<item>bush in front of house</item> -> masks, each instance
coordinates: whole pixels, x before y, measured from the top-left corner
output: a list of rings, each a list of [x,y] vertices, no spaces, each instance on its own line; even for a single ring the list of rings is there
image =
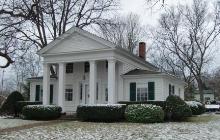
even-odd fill
[[[166,104],[165,109],[166,119],[175,121],[179,121],[183,120],[188,117],[192,116],[192,112],[190,108],[186,103],[186,102],[182,100],[179,96],[173,95],[169,95],[171,96],[168,96],[166,100]]]
[[[162,107],[162,109],[165,109],[165,105],[166,105],[165,101],[120,101],[117,103],[122,104],[130,105],[135,104],[150,104]]]
[[[22,110],[22,115],[23,115],[25,119],[34,120],[50,120],[59,118],[61,116],[62,108],[60,106],[52,105],[26,105],[28,106],[24,106]]]
[[[23,101],[24,99],[21,93],[17,91],[15,91],[11,93],[7,98],[2,105],[1,110],[1,112],[8,115],[12,115],[17,116],[18,114],[18,112],[16,106],[17,101]]]
[[[150,123],[163,122],[164,120],[164,113],[163,109],[159,106],[148,104],[132,104],[127,106],[125,112],[125,116],[126,120],[130,122],[141,123]]]
[[[206,112],[204,111],[206,110],[204,105],[202,103],[195,101],[186,101],[187,105],[189,105],[190,108],[192,112],[192,115],[200,115]]]
[[[124,119],[124,113],[126,106],[127,105],[117,104],[111,104],[113,105],[105,104],[98,104],[96,105],[79,105],[77,108],[77,118],[83,121],[87,121],[104,122],[108,122],[119,121]]]
[[[31,105],[40,105],[43,103],[40,101],[18,101],[16,104],[16,109],[19,114],[22,113],[22,110],[24,106]]]

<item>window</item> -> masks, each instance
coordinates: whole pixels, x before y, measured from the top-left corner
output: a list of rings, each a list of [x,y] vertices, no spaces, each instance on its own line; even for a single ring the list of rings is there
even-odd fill
[[[36,89],[35,94],[35,101],[40,101],[40,85],[36,85],[35,91]]]
[[[85,62],[84,65],[84,69],[85,73],[88,73],[90,68],[89,62]]]
[[[105,63],[106,73],[108,70],[108,61],[106,61]]]
[[[80,100],[82,100],[83,92],[83,85],[84,84],[80,83]]]
[[[171,89],[171,84],[169,84],[169,95],[173,94],[170,92],[172,92]]]
[[[67,63],[66,66],[66,73],[73,73],[73,63]]]
[[[105,101],[108,101],[108,88],[105,88]]]
[[[205,101],[209,101],[210,99],[210,97],[205,97]]]
[[[53,89],[53,85],[50,85],[50,104],[54,103],[53,102],[53,94],[54,90]]]
[[[175,94],[175,86],[173,84],[172,89],[172,94]]]
[[[65,89],[65,101],[72,101],[73,99],[73,89],[69,88],[67,89]]]
[[[175,86],[170,84],[169,85],[169,95],[171,95],[175,94]]]
[[[146,83],[141,84],[143,83],[139,84],[137,84],[137,94],[136,101],[147,101],[148,99],[148,88]]]

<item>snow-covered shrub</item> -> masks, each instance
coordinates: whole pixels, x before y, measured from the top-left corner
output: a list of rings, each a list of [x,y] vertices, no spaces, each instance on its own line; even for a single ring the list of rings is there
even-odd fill
[[[193,115],[200,115],[204,113],[205,113],[205,107],[202,103],[195,101],[186,101],[186,102],[189,106],[191,109]]]
[[[192,112],[190,108],[186,103],[186,102],[182,100],[179,96],[173,95],[171,95],[167,97],[166,102],[165,112],[166,114],[166,119],[172,120],[176,121],[185,119],[186,118],[191,116],[192,114]]]
[[[16,106],[17,101],[23,101],[24,99],[21,93],[17,91],[15,91],[11,93],[7,98],[2,105],[1,110],[1,112],[5,114],[17,116],[18,114],[18,112]]]
[[[134,104],[132,105],[128,105],[126,108],[125,112],[125,116],[126,120],[130,122],[145,123],[150,123],[163,122],[164,120],[164,112],[160,106],[153,105],[149,104]]]
[[[22,113],[22,109],[24,106],[31,105],[40,105],[43,103],[40,101],[18,101],[16,105],[16,108],[18,109],[16,109],[19,114]]]
[[[24,106],[22,110],[22,114],[23,114],[25,119],[36,120],[49,120],[59,118],[61,115],[62,108],[60,106],[52,105],[26,105],[28,106]]]
[[[106,122],[119,121],[123,119],[124,119],[124,113],[126,106],[127,105],[117,104],[111,104],[113,105],[105,104],[98,104],[96,105],[79,105],[77,108],[77,118],[84,121],[89,121]]]
[[[135,104],[150,104],[162,107],[164,110],[165,106],[165,101],[120,101],[117,103],[122,104],[130,105]]]

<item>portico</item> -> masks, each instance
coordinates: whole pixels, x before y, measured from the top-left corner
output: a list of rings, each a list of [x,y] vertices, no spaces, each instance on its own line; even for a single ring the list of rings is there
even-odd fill
[[[82,81],[87,81],[89,88],[89,94],[84,96],[88,96],[88,102],[85,104],[96,104],[97,102],[97,90],[100,88],[97,88],[98,82],[100,86],[102,86],[100,81],[107,84],[107,102],[103,101],[98,103],[102,103],[113,104],[117,102],[116,96],[117,92],[116,87],[116,81],[115,83],[116,77],[116,71],[118,71],[118,67],[116,67],[117,60],[113,59],[109,59],[107,60],[93,60],[87,61],[85,62],[89,62],[89,72],[87,73],[81,74],[76,72],[72,72],[77,75],[82,75]],[[57,68],[57,82],[58,87],[57,92],[58,90],[57,100],[57,105],[64,107],[65,105],[65,89],[66,85],[72,84],[65,79],[68,78],[68,77],[66,73],[66,64],[71,63],[69,62],[61,62],[56,64]],[[43,105],[47,105],[51,104],[49,103],[50,95],[47,93],[50,93],[50,71],[51,63],[44,63],[43,66]],[[78,98],[77,95],[79,95],[80,89],[79,90],[75,90],[75,92],[77,92],[73,98]],[[76,61],[78,62],[71,62],[74,64],[78,63],[79,64],[86,63],[84,62],[80,62]],[[106,74],[107,80],[105,77],[100,75]],[[85,79],[85,74],[87,74],[88,79]],[[101,89],[104,87],[100,87],[101,91],[106,91]],[[119,61],[117,65],[121,64],[120,63]],[[105,73],[102,72],[104,69]],[[73,88],[77,89],[76,87]],[[99,67],[98,65],[99,62]],[[99,93],[102,94],[104,93]]]

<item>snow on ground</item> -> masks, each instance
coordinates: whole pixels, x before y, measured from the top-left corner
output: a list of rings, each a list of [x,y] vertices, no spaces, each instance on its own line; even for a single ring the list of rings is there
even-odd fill
[[[15,132],[5,133],[0,134],[0,139],[21,140],[82,140],[113,140],[117,139],[122,140],[179,140],[220,140],[220,116],[218,116],[218,119],[214,119],[211,121],[186,122],[180,123],[175,122],[165,123],[146,124],[128,123],[93,123],[73,121],[69,122],[65,122],[53,125],[44,126],[21,130]],[[214,116],[206,116],[206,119],[210,117],[210,119]]]
[[[35,121],[27,120],[17,119],[5,117],[0,117],[0,131],[2,129],[15,127],[20,126],[31,124],[35,123],[39,123],[41,121]]]

